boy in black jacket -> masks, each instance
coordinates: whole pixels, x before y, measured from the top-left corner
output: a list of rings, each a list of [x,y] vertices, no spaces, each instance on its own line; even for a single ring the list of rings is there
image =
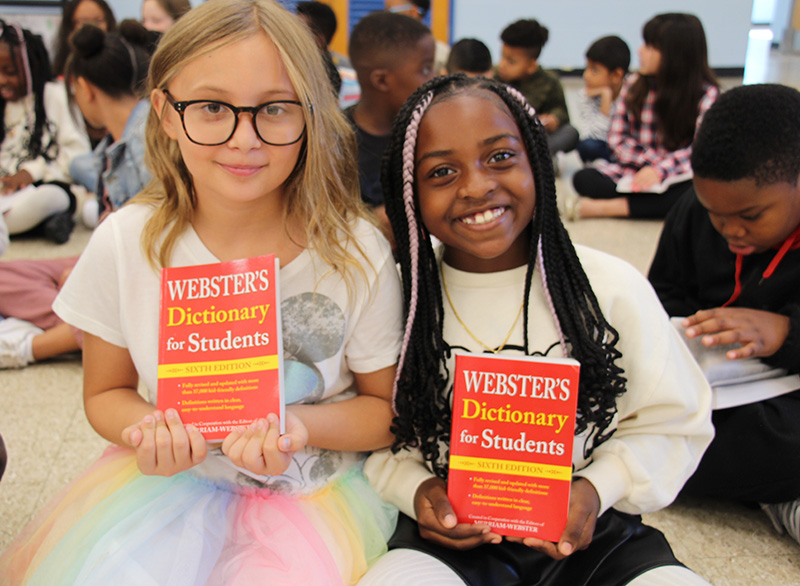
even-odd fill
[[[800,93],[790,87],[768,84],[738,87],[723,94],[707,113],[693,143],[694,190],[687,193],[668,215],[648,277],[670,316],[688,316],[682,322],[687,338],[700,340],[705,349],[732,344],[724,356],[733,368],[748,361],[779,370],[776,376],[752,386],[750,399],[713,411],[716,436],[696,471],[684,487],[684,493],[760,503],[779,531],[785,530],[800,542],[800,376],[800,245]],[[716,391],[724,403],[724,386]]]

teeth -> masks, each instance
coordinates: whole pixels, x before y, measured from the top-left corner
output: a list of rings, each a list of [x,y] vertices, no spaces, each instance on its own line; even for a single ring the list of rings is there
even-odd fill
[[[461,219],[462,222],[468,225],[482,225],[498,217],[504,213],[504,208],[499,207],[491,210],[487,210]]]

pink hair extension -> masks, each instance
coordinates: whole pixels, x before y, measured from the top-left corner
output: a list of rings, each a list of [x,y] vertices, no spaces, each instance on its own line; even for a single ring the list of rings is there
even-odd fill
[[[547,279],[543,258],[542,245],[542,239],[539,235],[537,246],[537,251],[535,265],[539,271],[542,283],[544,293],[547,304],[555,323],[563,353],[565,357],[569,357],[566,341],[548,288]]]
[[[428,92],[414,109],[405,133],[402,154],[403,167],[402,171],[404,208],[408,224],[409,236],[409,245],[411,261],[411,286],[408,315],[406,321],[402,346],[392,392],[392,405],[394,413],[397,414],[396,403],[397,386],[402,370],[416,313],[418,296],[418,273],[419,251],[418,228],[415,215],[413,182],[414,176],[414,155],[419,124],[423,115],[433,98],[433,92]]]
[[[33,87],[31,73],[26,44],[23,32],[20,26],[15,23],[10,23],[18,36],[21,58],[26,79],[26,87],[27,91],[26,95],[31,95],[33,91]]]
[[[537,244],[537,251],[535,264],[540,273],[545,297],[551,314],[555,323],[564,356],[568,356],[568,350],[561,326],[548,288],[546,272],[543,259],[542,246],[542,239],[540,235]],[[511,87],[506,87],[507,92],[522,104],[528,115],[532,118],[536,118],[536,113],[534,108],[530,105],[521,92]]]
[[[506,87],[507,92],[523,104],[523,106],[530,117],[535,118],[537,117],[535,109],[531,106],[521,92],[511,87]]]

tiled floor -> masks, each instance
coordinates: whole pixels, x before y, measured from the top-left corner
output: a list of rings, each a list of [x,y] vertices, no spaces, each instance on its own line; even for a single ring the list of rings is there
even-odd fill
[[[9,449],[9,465],[0,487],[0,550],[4,549],[22,527],[47,500],[98,456],[106,444],[89,426],[84,416],[81,399],[81,367],[78,358],[35,365],[22,370],[0,372],[0,428]],[[680,500],[663,511],[645,516],[647,520],[665,532],[680,559],[716,586],[800,585],[800,546],[790,538],[778,536],[762,513],[736,504],[689,500]],[[660,231],[661,222],[638,222],[614,220],[592,220],[567,224],[575,241],[602,249],[627,259],[644,273],[647,269]],[[751,62],[747,71],[748,81],[780,81],[800,86],[800,56],[771,53],[766,49]],[[3,259],[61,256],[80,253],[90,234],[80,227],[67,245],[58,247],[35,241],[14,240]],[[563,179],[558,182],[561,198],[570,188],[568,177],[578,166],[577,157],[569,156],[562,160]],[[564,84],[571,100],[580,84],[580,79],[567,79]],[[726,88],[742,80],[723,80]]]

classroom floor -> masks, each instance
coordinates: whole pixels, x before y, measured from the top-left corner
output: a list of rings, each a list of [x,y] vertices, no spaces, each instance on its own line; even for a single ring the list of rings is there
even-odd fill
[[[98,457],[107,444],[89,426],[84,415],[81,398],[81,365],[77,357],[37,364],[21,370],[0,372],[0,398],[3,404],[0,414],[0,429],[8,448],[10,462],[0,485],[0,550],[4,549],[23,526],[48,499]],[[763,512],[730,503],[680,499],[665,510],[646,516],[646,521],[664,531],[680,560],[716,586],[749,586],[767,584],[774,586],[800,585],[800,545],[785,536],[777,536]],[[609,220],[587,220],[566,224],[574,240],[625,258],[640,270],[646,272],[659,235],[661,222]],[[769,51],[768,42],[748,57],[747,81],[777,81],[800,87],[800,56]],[[79,226],[68,244],[57,246],[40,241],[14,239],[2,260],[55,257],[79,254],[88,240],[90,232]],[[562,178],[558,182],[559,198],[571,190],[570,176],[579,166],[576,154],[561,159]],[[567,79],[564,84],[570,102],[581,85],[579,78]],[[741,79],[723,79],[724,88],[741,83]]]

